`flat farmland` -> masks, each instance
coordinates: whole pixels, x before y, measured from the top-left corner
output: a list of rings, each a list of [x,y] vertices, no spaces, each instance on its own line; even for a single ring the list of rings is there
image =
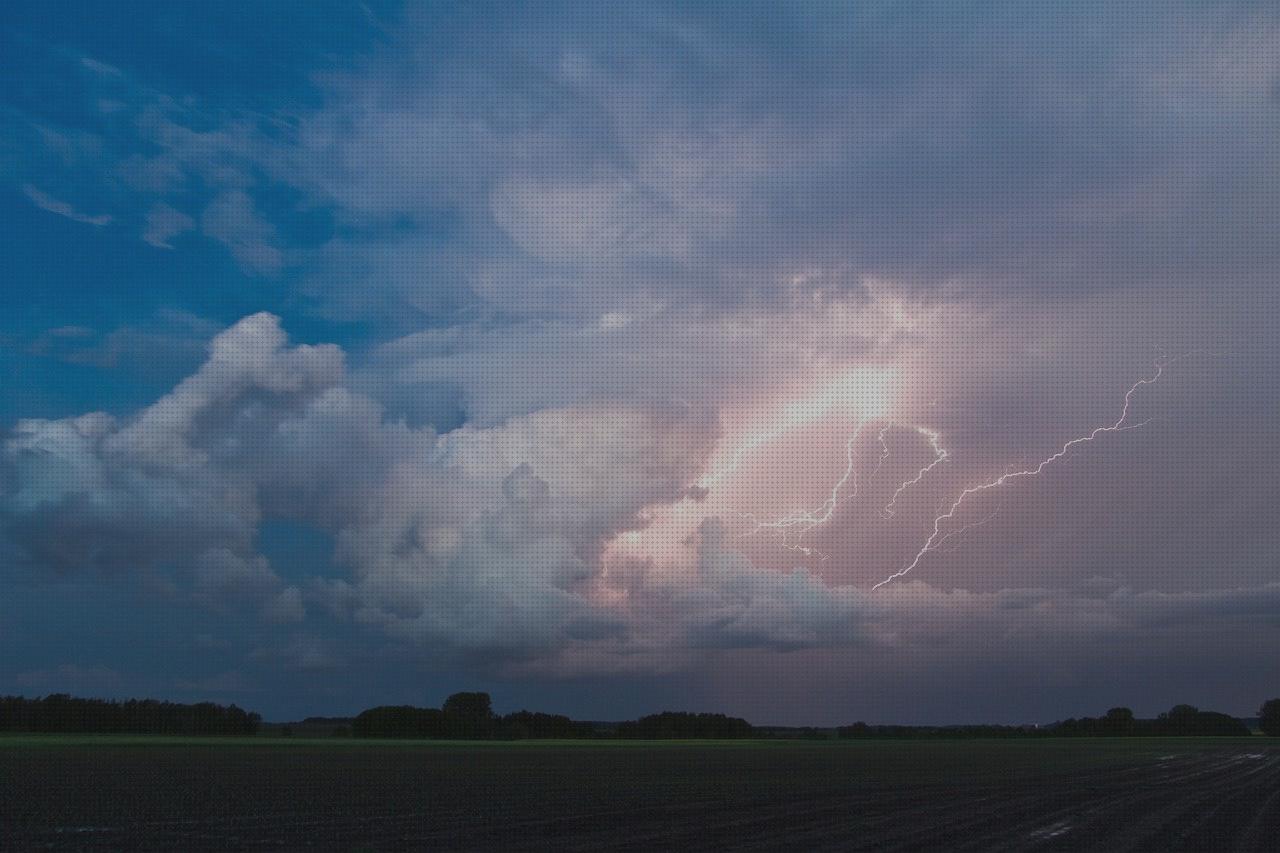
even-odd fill
[[[0,737],[0,845],[6,849],[255,849],[259,848],[648,850],[653,849],[938,849],[1269,850],[1280,836],[1280,744],[1266,739],[1095,739],[920,741],[569,742],[473,743],[32,736]]]

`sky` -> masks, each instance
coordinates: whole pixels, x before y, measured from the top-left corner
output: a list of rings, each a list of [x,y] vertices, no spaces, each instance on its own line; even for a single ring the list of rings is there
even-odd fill
[[[1280,691],[1280,421],[1280,294],[1280,12],[1273,3],[586,3],[71,3],[13,1],[0,19],[0,692],[230,701],[276,720],[353,713],[376,704],[436,705],[455,690],[489,690],[497,710],[533,709],[615,720],[668,709],[722,711],[764,724],[1044,722],[1126,706],[1147,717],[1182,702],[1245,716]]]

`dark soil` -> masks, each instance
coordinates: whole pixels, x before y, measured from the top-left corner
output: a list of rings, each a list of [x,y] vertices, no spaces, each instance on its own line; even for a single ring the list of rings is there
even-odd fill
[[[914,742],[675,745],[398,746],[394,745],[0,745],[0,847],[7,849],[462,849],[651,850],[655,849],[950,850],[1274,850],[1280,835],[1280,746],[1259,738],[1221,742]]]

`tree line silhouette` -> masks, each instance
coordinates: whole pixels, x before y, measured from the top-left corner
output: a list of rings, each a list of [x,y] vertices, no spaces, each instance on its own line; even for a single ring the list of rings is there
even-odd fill
[[[208,702],[184,704],[146,699],[120,702],[97,699],[74,698],[66,694],[53,694],[42,698],[0,697],[0,731],[43,733],[111,733],[189,735],[251,735],[257,733],[261,720],[260,715],[232,706],[223,706]]]
[[[1104,737],[1250,736],[1253,732],[1243,721],[1220,712],[1202,711],[1191,705],[1181,704],[1153,719],[1138,719],[1131,709],[1123,707],[1112,708],[1102,717],[1071,718],[1045,726],[876,726],[861,722],[837,729],[838,738],[922,738]],[[1266,702],[1261,711],[1260,727],[1264,734],[1280,736],[1280,699]]]
[[[653,739],[732,739],[751,738],[757,730],[744,719],[709,713],[684,713],[669,711],[643,717],[635,721],[619,723],[615,736],[622,738]]]
[[[589,736],[589,725],[575,722],[566,716],[526,711],[521,711],[501,716],[493,713],[488,693],[468,692],[452,694],[440,709],[409,706],[381,706],[365,710],[352,721],[351,730],[355,737],[384,738],[485,739],[572,738]]]
[[[1225,714],[1179,705],[1153,719],[1138,719],[1129,708],[1113,708],[1101,717],[1071,718],[1045,726],[960,725],[956,726],[869,725],[863,721],[836,729],[756,727],[743,719],[719,714],[666,711],[619,723],[597,723],[571,720],[568,716],[523,710],[503,715],[494,714],[488,692],[463,692],[450,695],[441,707],[381,706],[368,709],[354,718],[312,718],[309,722],[332,724],[332,732],[367,738],[497,740],[614,738],[619,739],[861,738],[959,738],[1245,736],[1252,734],[1245,722]],[[0,697],[0,731],[42,733],[111,733],[189,735],[254,735],[262,728],[260,714],[210,702],[183,704],[149,699],[120,701],[75,698],[63,693],[40,698]],[[1263,734],[1280,737],[1280,698],[1263,704],[1257,721]],[[290,733],[277,724],[275,731]]]
[[[1249,736],[1252,732],[1243,721],[1225,714],[1179,705],[1153,719],[1138,719],[1129,708],[1113,708],[1100,718],[1072,718],[1045,726],[974,725],[932,726],[872,725],[861,722],[835,729],[756,727],[745,720],[720,714],[663,711],[637,720],[605,725],[574,721],[565,716],[522,711],[502,716],[493,713],[488,693],[462,693],[451,696],[440,709],[405,706],[382,706],[365,711],[354,720],[351,733],[358,737],[519,740],[541,738],[700,739],[775,738],[987,738],[1149,736]],[[1262,733],[1280,736],[1280,698],[1266,703],[1260,712]]]
[[[1129,708],[1112,708],[1101,718],[1069,719],[1058,724],[1055,733],[1065,736],[1247,736],[1251,734],[1249,727],[1241,720],[1222,713],[1200,710],[1191,705],[1181,704],[1153,719],[1137,719]]]
[[[409,706],[381,706],[365,710],[352,721],[351,732],[358,737],[391,738],[477,739],[519,740],[528,739],[578,739],[604,737],[639,739],[715,739],[752,737],[755,728],[746,721],[721,714],[668,712],[651,715],[603,729],[592,723],[575,721],[566,716],[523,710],[504,715],[494,714],[488,693],[458,693],[449,697],[440,709]]]

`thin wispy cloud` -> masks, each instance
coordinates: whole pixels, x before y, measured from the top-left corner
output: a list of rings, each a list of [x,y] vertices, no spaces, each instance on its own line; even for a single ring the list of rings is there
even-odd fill
[[[143,233],[143,241],[156,248],[173,250],[172,239],[195,228],[195,222],[190,216],[162,202],[157,202],[146,214],[146,227]]]
[[[61,216],[76,222],[101,227],[111,224],[115,220],[110,214],[102,214],[93,216],[82,213],[68,203],[55,198],[30,184],[24,184],[22,188],[23,192],[32,203],[42,210]]]

